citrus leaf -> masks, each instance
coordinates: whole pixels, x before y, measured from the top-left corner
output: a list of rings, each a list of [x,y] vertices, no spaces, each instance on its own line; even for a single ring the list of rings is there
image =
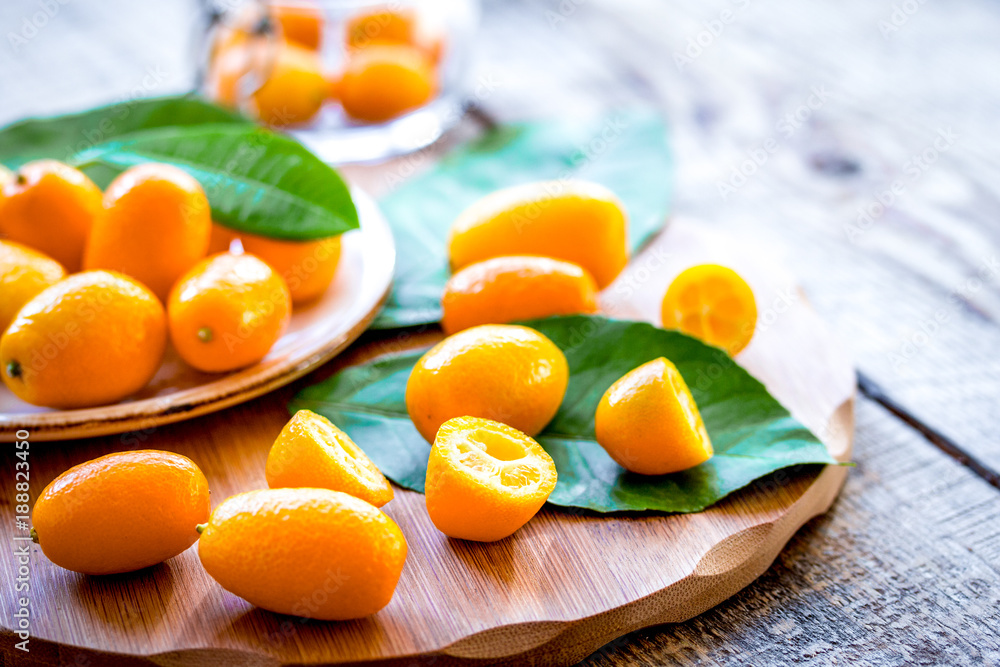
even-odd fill
[[[441,318],[440,299],[448,274],[446,240],[451,223],[464,208],[497,189],[533,181],[574,178],[590,180],[606,185],[623,200],[629,216],[629,244],[633,253],[642,247],[665,221],[672,193],[673,165],[663,120],[651,112],[629,112],[588,120],[561,120],[501,126],[450,154],[429,171],[406,182],[379,201],[397,240],[397,263],[393,291],[372,327],[389,328],[437,322]]]
[[[287,240],[304,241],[333,236],[358,227],[358,216],[348,188],[337,172],[293,139],[253,125],[207,125],[166,127],[141,132],[95,146],[76,155],[71,162],[103,187],[119,173],[132,166],[147,162],[169,163],[183,169],[199,181],[207,193],[214,221],[239,231]]]
[[[788,466],[836,463],[823,444],[766,391],[765,387],[720,350],[679,332],[662,330],[646,323],[613,320],[596,316],[566,316],[533,321],[526,323],[550,338],[566,355],[570,371],[569,387],[558,414],[537,439],[555,461],[559,481],[548,501],[556,505],[585,508],[601,512],[654,510],[672,512],[698,512],[765,475]],[[716,454],[708,461],[685,472],[659,476],[645,476],[629,473],[617,465],[594,439],[594,411],[607,388],[628,371],[661,355],[673,361],[689,386],[702,415]],[[325,381],[302,390],[289,405],[290,411],[307,408],[327,417],[350,435],[391,480],[404,487],[422,492],[429,448],[408,417],[404,399],[408,375],[424,349],[377,359],[364,365],[350,367]]]
[[[26,162],[41,158],[50,158],[67,162],[73,155],[95,145],[146,130],[170,126],[188,126],[209,123],[251,124],[250,120],[239,114],[193,97],[164,97],[160,98],[134,100],[97,108],[80,113],[20,121],[0,130],[0,162],[10,168],[15,169]]]

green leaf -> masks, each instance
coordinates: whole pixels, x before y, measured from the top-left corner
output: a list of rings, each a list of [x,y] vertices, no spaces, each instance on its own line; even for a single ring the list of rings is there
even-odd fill
[[[622,199],[629,215],[629,244],[634,253],[664,224],[672,193],[673,164],[662,118],[649,112],[630,112],[589,120],[564,120],[503,126],[449,155],[427,173],[410,180],[379,201],[395,235],[397,247],[397,264],[393,291],[373,326],[382,329],[436,322],[441,318],[440,297],[449,274],[445,243],[451,223],[464,208],[497,189],[532,181],[573,178],[595,181],[608,187]]]
[[[587,508],[601,512],[653,510],[673,512],[699,512],[727,495],[778,469],[804,464],[836,464],[823,444],[768,393],[764,386],[719,349],[678,332],[662,330],[646,323],[613,320],[595,316],[554,317],[526,323],[546,335],[565,352],[570,371],[570,382],[560,410],[546,429],[536,438],[555,460],[559,481],[549,501],[556,505]],[[595,441],[594,412],[606,389],[628,371],[661,355],[673,361],[689,386],[701,412],[716,453],[709,461],[685,472],[653,477],[628,473],[616,464]],[[309,409],[324,415],[348,433],[390,479],[407,488],[422,491],[429,447],[409,420],[405,404],[405,387],[410,372],[423,350],[385,357],[346,369],[326,381],[302,390],[289,405],[290,411]]]
[[[146,130],[169,126],[188,126],[209,123],[251,124],[250,120],[234,112],[193,97],[167,97],[135,100],[102,107],[79,113],[46,118],[25,120],[0,129],[0,162],[10,168],[15,169],[26,162],[41,158],[49,158],[67,161],[75,154],[99,144]]]
[[[303,241],[333,236],[358,226],[358,215],[347,186],[336,171],[291,138],[253,125],[208,125],[166,127],[149,130],[95,146],[76,155],[72,162],[103,187],[119,173],[134,165],[149,162],[170,163],[188,172],[202,184],[210,201],[213,218],[216,222],[240,231],[288,240]]]

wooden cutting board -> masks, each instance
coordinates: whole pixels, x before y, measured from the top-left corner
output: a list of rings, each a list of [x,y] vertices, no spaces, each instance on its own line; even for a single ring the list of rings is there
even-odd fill
[[[201,569],[195,547],[159,566],[127,575],[94,578],[54,567],[32,544],[28,594],[31,612],[30,654],[15,650],[10,613],[16,605],[12,574],[17,568],[11,548],[0,550],[0,566],[4,572],[2,649],[6,664],[211,666],[369,663],[398,664],[571,664],[625,633],[654,624],[683,621],[726,599],[763,573],[799,526],[830,507],[849,469],[811,466],[774,473],[702,513],[689,515],[631,514],[606,515],[548,507],[513,537],[490,545],[446,539],[429,521],[421,495],[400,489],[385,510],[400,526],[409,543],[409,556],[392,603],[371,618],[341,623],[307,621],[258,610],[219,587]],[[673,275],[695,262],[721,260],[743,273],[754,288],[760,313],[758,334],[737,360],[759,379],[843,461],[850,456],[853,431],[854,370],[789,277],[780,274],[773,259],[751,255],[747,244],[717,238],[703,231],[703,222],[678,220],[633,262],[625,275],[605,292],[603,307],[612,316],[656,321],[659,299]],[[32,499],[55,476],[74,464],[108,453],[135,447],[177,451],[194,459],[207,474],[214,506],[233,493],[265,487],[264,464],[270,444],[288,417],[284,406],[297,387],[293,385],[246,404],[191,421],[123,435],[75,442],[34,444],[30,450]],[[323,378],[341,367],[388,351],[428,344],[441,336],[435,331],[373,334],[305,381]],[[14,456],[6,455],[2,499],[11,504]],[[6,545],[16,545],[13,521],[3,521],[0,528]]]

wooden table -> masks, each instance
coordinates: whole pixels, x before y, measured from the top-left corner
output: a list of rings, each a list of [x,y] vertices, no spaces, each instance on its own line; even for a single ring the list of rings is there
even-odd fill
[[[779,259],[798,274],[811,300],[856,357],[862,393],[857,405],[856,467],[832,512],[803,528],[764,576],[732,599],[687,623],[633,633],[597,651],[584,664],[1000,664],[1000,249],[1000,66],[1000,6],[985,0],[789,3],[776,0],[710,0],[698,4],[656,0],[500,0],[486,4],[476,67],[478,112],[468,122],[551,116],[637,103],[656,104],[671,118],[678,163],[676,214],[702,219],[708,227],[774,249]],[[0,122],[136,96],[178,91],[190,84],[187,39],[196,16],[193,3],[53,2],[43,25],[21,45],[10,42],[43,7],[33,0],[9,0],[0,5],[4,57],[0,69]],[[386,173],[404,173],[431,160],[406,158],[393,164],[349,170],[374,189],[386,188]],[[238,428],[250,408],[237,408],[205,419],[205,425]]]

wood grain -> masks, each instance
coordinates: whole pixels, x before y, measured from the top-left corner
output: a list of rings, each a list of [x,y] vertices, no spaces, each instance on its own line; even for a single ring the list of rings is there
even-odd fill
[[[927,445],[921,436],[870,400],[858,401],[855,468],[830,512],[806,525],[789,543],[769,572],[723,604],[683,624],[653,628],[622,637],[587,658],[586,667],[607,667],[631,664],[680,665],[961,665],[1000,666],[1000,494],[953,460]]]
[[[889,22],[899,2],[784,3],[777,0],[713,0],[695,5],[654,0],[592,0],[572,3],[519,1],[489,4],[480,75],[504,82],[482,105],[499,120],[602,110],[635,103],[655,103],[670,120],[678,166],[675,211],[735,238],[767,247],[795,274],[864,372],[904,407],[995,470],[1000,472],[1000,413],[993,409],[1000,389],[1000,233],[995,214],[1000,208],[1000,144],[989,120],[1000,106],[1000,79],[986,63],[997,62],[1000,10],[995,3],[969,0],[956,4],[924,3],[895,30],[883,34],[879,22]],[[754,153],[763,163],[723,198],[720,188]],[[869,223],[858,212],[878,205],[898,180],[901,193]],[[697,38],[706,43],[689,63],[677,60]],[[716,37],[706,30],[725,12],[732,19]],[[934,150],[934,142],[950,130],[955,139],[945,151]]]
[[[674,0],[494,0],[487,3],[476,74],[487,85],[478,103],[499,119],[560,115],[631,103],[652,103],[669,115],[678,162],[677,211],[727,235],[771,248],[798,277],[813,303],[865,371],[916,419],[929,423],[997,468],[997,359],[999,291],[995,277],[970,294],[955,292],[997,252],[1000,146],[995,127],[1000,85],[996,72],[1000,7],[986,0],[921,3],[898,29],[883,35],[878,26],[902,3],[892,0],[789,3],[776,0],[681,2]],[[808,524],[764,577],[712,611],[683,624],[628,635],[592,656],[591,664],[813,665],[998,664],[995,636],[1000,548],[997,493],[880,407],[860,400],[857,453],[859,462],[832,514]],[[24,48],[7,52],[11,67],[0,68],[1,122],[186,88],[188,68],[186,42],[196,3],[181,0],[156,4],[80,0],[66,4]],[[855,244],[846,239],[844,228],[903,172],[906,161],[949,125],[960,138]],[[736,195],[722,201],[716,185],[771,136],[780,140],[778,149]],[[742,10],[690,67],[678,68],[673,57],[725,10]],[[800,109],[815,86],[825,86],[833,95],[786,138],[775,125]],[[404,176],[429,165],[434,154],[422,153],[379,169],[365,166],[373,185],[392,187],[386,173]],[[896,369],[889,359],[943,307],[948,319]],[[40,7],[33,0],[0,2],[0,26],[16,29]],[[100,661],[66,650],[54,665],[90,665]],[[71,454],[50,449],[53,473],[71,460]],[[231,429],[246,434],[248,413],[235,411]],[[121,446],[143,446],[142,433],[129,435]]]
[[[683,621],[724,600],[762,574],[797,528],[831,504],[848,470],[838,466],[801,466],[766,477],[704,512],[686,515],[636,514],[601,515],[549,507],[511,538],[489,545],[447,539],[429,521],[421,494],[401,490],[385,509],[407,536],[409,557],[392,603],[373,617],[346,623],[306,622],[258,610],[217,586],[199,566],[195,547],[158,568],[123,576],[87,577],[54,567],[35,546],[32,562],[35,647],[33,657],[77,649],[88,655],[98,651],[148,659],[151,663],[192,662],[202,652],[216,664],[321,664],[434,656],[444,663],[533,664],[565,665],[575,661],[623,633],[657,623]],[[777,320],[760,329],[740,360],[843,460],[849,457],[853,430],[853,372],[806,303],[797,300]],[[177,451],[197,461],[208,477],[214,504],[235,493],[266,486],[262,471],[269,446],[287,418],[285,390],[212,417],[146,431],[129,446]],[[675,223],[647,251],[674,254],[632,295],[638,314],[647,315],[649,294],[662,292],[659,283],[694,259],[723,251],[715,237],[699,232],[697,224]],[[33,463],[33,495],[67,466],[122,447],[126,437],[87,440],[64,452],[44,451]],[[334,368],[401,346],[412,347],[440,339],[438,331],[386,335],[378,342],[352,349]],[[774,267],[748,265],[747,277],[761,296],[785,288]],[[630,306],[610,298],[604,308],[613,314]],[[12,473],[4,478],[3,497],[12,497]],[[646,276],[641,258],[626,271]],[[7,572],[14,567],[10,554],[2,555],[0,564]],[[9,629],[2,631],[5,652],[13,642]],[[13,609],[12,591],[3,591],[4,605]],[[11,540],[9,522],[0,531]]]

